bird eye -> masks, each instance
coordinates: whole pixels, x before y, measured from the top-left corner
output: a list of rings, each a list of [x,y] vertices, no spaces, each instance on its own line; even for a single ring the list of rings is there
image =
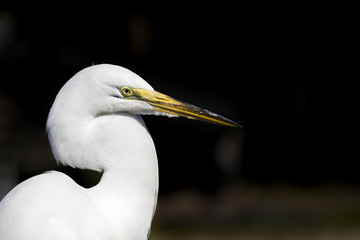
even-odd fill
[[[121,94],[124,96],[129,96],[133,93],[132,92],[131,88],[127,87],[122,87],[120,90]]]

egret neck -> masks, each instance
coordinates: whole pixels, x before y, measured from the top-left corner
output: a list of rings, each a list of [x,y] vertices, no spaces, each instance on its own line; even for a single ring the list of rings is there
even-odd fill
[[[106,163],[102,167],[104,172],[99,184],[89,189],[89,195],[102,213],[111,231],[116,231],[111,234],[115,237],[124,237],[128,233],[134,234],[135,233],[139,234],[139,238],[134,239],[145,239],[149,231],[157,200],[158,188],[158,169],[157,158],[154,143],[141,117],[137,115],[127,114],[118,114],[116,115],[102,116],[95,119],[90,128],[98,129],[97,130],[93,140],[97,142],[103,157],[108,158],[101,161]],[[98,131],[99,127],[103,131]]]

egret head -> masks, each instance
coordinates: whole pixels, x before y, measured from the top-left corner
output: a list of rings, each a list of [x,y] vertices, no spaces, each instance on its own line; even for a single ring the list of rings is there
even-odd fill
[[[66,83],[60,92],[54,104],[67,105],[69,110],[73,109],[78,114],[90,114],[96,117],[102,115],[117,113],[148,114],[170,116],[180,116],[212,123],[235,127],[240,126],[236,123],[226,118],[212,112],[178,100],[161,93],[154,91],[152,87],[139,76],[127,69],[119,66],[107,64],[101,64],[86,68],[78,73],[70,80]]]

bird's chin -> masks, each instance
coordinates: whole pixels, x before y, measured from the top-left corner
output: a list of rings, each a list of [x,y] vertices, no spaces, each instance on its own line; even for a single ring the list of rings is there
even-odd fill
[[[148,115],[163,116],[171,118],[178,117],[179,117],[178,115],[167,113],[158,111],[154,111],[148,114]]]

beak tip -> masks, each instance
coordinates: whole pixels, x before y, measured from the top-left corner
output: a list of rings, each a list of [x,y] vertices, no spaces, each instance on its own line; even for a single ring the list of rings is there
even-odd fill
[[[240,127],[238,128],[243,128],[243,126],[235,122],[231,122],[230,125],[230,127],[236,127],[234,128]]]

